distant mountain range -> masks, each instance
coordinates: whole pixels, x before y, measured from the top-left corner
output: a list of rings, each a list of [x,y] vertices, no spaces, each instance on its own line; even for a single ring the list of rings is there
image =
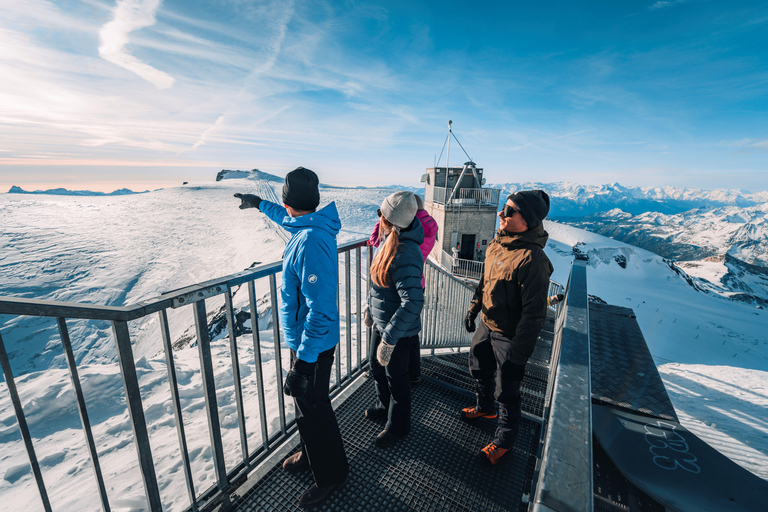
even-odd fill
[[[548,183],[529,182],[521,183],[488,184],[488,188],[499,188],[504,191],[503,198],[516,191],[527,189],[543,189],[551,196],[550,218],[557,220],[565,220],[569,217],[582,217],[612,210],[618,208],[627,213],[635,215],[651,212],[673,215],[699,208],[711,208],[729,206],[748,207],[768,203],[768,191],[754,193],[733,189],[708,190],[668,187],[625,187],[617,183],[595,186],[566,182]]]
[[[46,190],[26,191],[17,186],[12,186],[8,192],[10,194],[37,194],[58,195],[81,196],[115,196],[146,193],[150,191],[136,192],[126,188],[119,189],[109,193],[95,191],[81,190],[74,191],[62,188],[50,189]]]

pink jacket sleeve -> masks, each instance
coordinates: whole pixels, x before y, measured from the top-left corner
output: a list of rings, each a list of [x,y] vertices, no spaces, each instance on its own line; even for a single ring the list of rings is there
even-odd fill
[[[369,246],[378,247],[380,242],[379,235],[379,225],[380,221],[378,222],[377,222],[369,239],[368,244]]]

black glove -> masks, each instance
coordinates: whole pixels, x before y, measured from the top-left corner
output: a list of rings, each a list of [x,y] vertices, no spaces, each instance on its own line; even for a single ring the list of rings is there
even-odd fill
[[[296,359],[286,378],[283,390],[286,395],[296,398],[302,397],[306,392],[308,387],[310,374],[312,374],[316,363],[308,363],[298,359]]]
[[[478,314],[470,310],[467,314],[464,323],[465,328],[470,334],[476,330],[475,324],[475,320]]]
[[[241,199],[240,209],[255,208],[259,209],[260,204],[262,200],[259,196],[251,194],[247,194],[235,193],[234,197]]]

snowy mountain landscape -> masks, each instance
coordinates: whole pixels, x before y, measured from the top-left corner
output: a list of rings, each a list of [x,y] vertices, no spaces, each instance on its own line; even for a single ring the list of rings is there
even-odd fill
[[[768,479],[768,343],[764,334],[768,313],[761,305],[768,297],[764,271],[768,257],[765,220],[767,193],[677,191],[670,189],[624,189],[618,185],[604,187],[606,198],[577,185],[525,184],[552,191],[552,218],[589,215],[579,227],[556,221],[544,222],[550,237],[546,250],[556,269],[552,279],[565,285],[575,250],[588,255],[588,291],[593,297],[633,310],[683,425],[760,478]],[[280,195],[281,179],[267,173],[220,172],[217,181],[194,183],[147,193],[115,196],[0,194],[0,288],[5,296],[122,306],[139,302],[168,291],[281,259],[285,241],[281,230],[255,210],[239,210],[235,192]],[[98,499],[55,323],[28,318],[0,318],[0,327],[55,509],[97,510]],[[108,322],[71,322],[70,331],[108,489],[114,510],[142,510],[145,505],[111,332]],[[178,450],[158,321],[148,317],[130,327],[164,506],[171,511],[187,507],[183,472],[176,459]],[[173,315],[170,319],[193,469],[211,465],[197,348],[185,342],[195,330],[191,315]],[[0,385],[0,510],[36,510],[40,503],[4,380]],[[322,187],[321,206],[335,200],[342,222],[339,244],[367,237],[376,220],[376,210],[392,188]],[[239,450],[231,368],[225,331],[217,333],[212,345],[227,463],[232,464]],[[650,230],[674,246],[697,246],[705,257],[670,264],[671,257],[592,232],[608,225],[609,220],[626,232]],[[253,382],[254,348],[245,336],[239,346],[248,422],[258,422],[256,387]],[[268,310],[257,311],[264,348],[273,342]],[[262,356],[264,372],[274,374],[275,354],[266,349]],[[210,472],[197,471],[199,490],[215,484]],[[236,310],[247,310],[247,290],[234,292]],[[277,389],[267,389],[267,403],[275,403]],[[643,209],[650,204],[667,204],[652,214]],[[255,290],[261,299],[269,293],[265,282]],[[495,185],[508,193],[524,185]],[[216,303],[208,307],[210,322],[217,313]],[[753,298],[733,300],[739,292]]]

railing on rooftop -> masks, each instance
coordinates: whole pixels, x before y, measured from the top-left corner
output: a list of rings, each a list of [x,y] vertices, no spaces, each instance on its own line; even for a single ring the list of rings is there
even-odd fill
[[[156,314],[159,321],[170,390],[173,420],[177,432],[179,451],[175,465],[182,467],[189,503],[187,510],[209,510],[224,498],[256,467],[297,430],[282,393],[283,369],[280,342],[282,334],[277,312],[279,307],[278,278],[282,269],[280,261],[163,294],[156,298],[126,307],[115,307],[0,297],[0,314],[55,318],[66,359],[88,452],[91,460],[102,510],[110,511],[110,499],[99,462],[97,447],[70,339],[67,319],[93,319],[110,321],[117,350],[119,367],[148,510],[153,512],[164,510],[160,480],[169,476],[158,473],[150,444],[150,434],[133,352],[129,323]],[[367,366],[369,333],[358,320],[366,301],[372,252],[362,240],[339,247],[339,284],[337,296],[340,312],[341,333],[335,361],[335,378],[332,382],[331,396],[338,395],[360,376]],[[206,465],[213,474],[216,484],[202,492],[194,487],[200,476],[193,473],[180,395],[168,318],[169,311],[182,308],[193,313],[210,443],[210,464]],[[426,293],[422,321],[422,347],[426,349],[469,347],[471,336],[463,327],[463,319],[475,289],[428,260],[425,266]],[[223,297],[228,332],[228,340],[239,437],[240,453],[235,463],[226,464],[213,362],[206,301]],[[234,296],[243,284],[248,290],[247,310],[250,314],[255,379],[258,389],[258,429],[248,429],[244,407],[238,348],[245,340],[236,336]],[[43,476],[4,342],[0,335],[0,363],[16,415],[17,421],[44,509],[49,512],[53,508]],[[262,363],[262,342],[260,338],[258,303],[270,310],[275,361],[274,372],[267,374]],[[270,432],[265,390],[276,391],[279,427]],[[256,295],[256,283],[268,282],[268,296],[262,300]],[[249,446],[249,434],[259,436],[258,446]],[[557,293],[563,287],[552,282],[550,293]]]
[[[461,188],[457,190],[455,196],[451,199],[453,188],[437,187],[427,187],[425,191],[425,202],[431,202],[441,204],[448,204],[463,207],[492,205],[495,209],[498,205],[501,189],[477,188]]]

